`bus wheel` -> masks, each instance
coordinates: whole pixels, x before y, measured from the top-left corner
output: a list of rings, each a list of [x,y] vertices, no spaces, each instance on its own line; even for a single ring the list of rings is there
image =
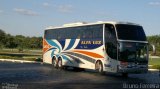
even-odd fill
[[[97,61],[95,65],[95,68],[96,72],[103,74],[103,66],[101,62],[102,61]]]
[[[56,68],[57,68],[57,62],[55,57],[53,57],[52,62],[53,67]]]
[[[60,57],[58,60],[57,66],[58,64],[58,68],[62,69],[62,59]]]

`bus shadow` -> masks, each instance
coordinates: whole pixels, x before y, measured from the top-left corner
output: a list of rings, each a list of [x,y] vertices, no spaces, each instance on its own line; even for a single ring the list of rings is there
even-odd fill
[[[107,79],[108,81],[108,79],[112,80],[123,81],[121,82],[135,83],[147,83],[146,79],[144,78],[145,74],[130,74],[127,76],[122,76],[122,74],[118,73],[111,73],[107,72],[103,74],[97,73],[96,71],[88,69],[82,69],[84,70],[78,69],[80,70],[72,69],[68,69],[64,71],[74,72],[77,72],[84,73],[92,75],[99,77],[103,77]],[[141,76],[143,77],[140,77]]]

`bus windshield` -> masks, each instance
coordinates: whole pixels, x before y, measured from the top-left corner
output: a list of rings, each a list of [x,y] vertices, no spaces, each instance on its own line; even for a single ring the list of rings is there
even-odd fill
[[[143,63],[147,63],[148,62],[147,57],[148,57],[147,54],[147,43],[142,43],[128,42],[119,42],[119,57],[118,57],[120,61],[132,62]]]
[[[131,40],[142,41],[146,41],[146,37],[143,29],[141,26],[134,25],[120,24],[116,24],[117,33],[118,37],[118,39],[123,40]]]

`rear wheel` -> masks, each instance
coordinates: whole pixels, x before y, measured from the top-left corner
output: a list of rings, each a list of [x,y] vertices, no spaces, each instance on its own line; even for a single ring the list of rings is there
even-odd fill
[[[55,57],[53,57],[52,62],[53,67],[56,68],[57,68],[57,62]]]
[[[95,68],[96,72],[97,72],[102,74],[103,72],[103,66],[101,61],[97,61],[95,65]]]
[[[59,57],[58,62],[57,64],[59,69],[62,69],[63,65],[62,67],[62,59],[60,58]]]

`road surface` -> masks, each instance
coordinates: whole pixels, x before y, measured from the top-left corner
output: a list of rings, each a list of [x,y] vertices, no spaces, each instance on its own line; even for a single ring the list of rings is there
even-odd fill
[[[83,71],[79,72],[71,70],[61,70],[53,68],[52,67],[51,65],[36,63],[24,63],[8,62],[4,62],[0,61],[0,88],[5,89],[125,89],[130,88],[135,89],[140,88],[145,89],[143,88],[153,89],[151,88],[159,89],[160,87],[160,77],[159,72],[155,71],[150,71],[146,74],[131,74],[127,77],[122,77],[121,75],[115,74],[111,74],[101,75],[92,71]]]

